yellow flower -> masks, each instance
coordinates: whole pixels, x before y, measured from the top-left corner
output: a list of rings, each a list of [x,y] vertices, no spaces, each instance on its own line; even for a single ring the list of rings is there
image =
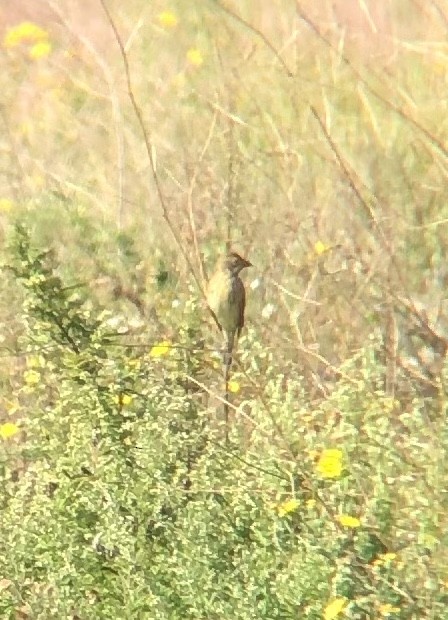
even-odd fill
[[[357,528],[361,526],[361,522],[358,518],[350,516],[350,515],[343,514],[338,516],[337,519],[341,525],[351,528]]]
[[[388,616],[392,614],[400,612],[400,608],[394,606],[388,603],[379,606],[379,612],[380,612],[382,616]]]
[[[29,385],[35,385],[39,383],[41,378],[41,376],[39,372],[29,369],[31,370],[26,370],[24,373],[24,379],[26,384]]]
[[[381,554],[380,553],[379,558],[385,563],[389,563],[393,561],[397,557],[396,553],[390,552],[387,553]]]
[[[187,59],[190,64],[197,67],[201,66],[203,64],[204,60],[203,56],[200,50],[196,48],[190,48],[187,52]]]
[[[279,516],[282,517],[290,513],[295,511],[298,507],[300,503],[297,499],[291,499],[282,503],[277,506],[277,511]]]
[[[30,355],[27,359],[27,367],[30,368],[43,368],[45,365],[45,359],[43,356],[39,355]]]
[[[170,350],[172,344],[168,341],[163,341],[153,346],[150,351],[150,356],[156,358],[161,357],[168,354]]]
[[[128,366],[132,369],[139,370],[141,367],[141,360],[136,358],[137,359],[131,359],[127,361]]]
[[[44,40],[48,38],[48,33],[36,24],[31,22],[21,22],[21,23],[7,30],[3,40],[3,46],[7,48],[15,47],[19,45],[23,42],[36,42]]]
[[[316,466],[316,471],[324,478],[336,478],[340,476],[342,471],[342,451],[338,449],[326,449],[322,451]]]
[[[3,199],[0,199],[0,212],[6,213],[12,210],[13,206],[13,202],[10,200],[5,198],[1,198]]]
[[[48,41],[39,41],[33,45],[29,51],[29,55],[31,59],[36,60],[40,58],[45,57],[49,55],[52,49],[52,44]]]
[[[395,560],[397,556],[396,553],[388,552],[389,553],[379,554],[378,557],[373,561],[373,565],[377,566],[388,565],[394,560]]]
[[[172,29],[176,27],[178,23],[178,19],[174,12],[167,10],[159,13],[158,18],[159,24],[163,27],[167,29]]]
[[[329,247],[321,241],[319,239],[314,245],[314,250],[317,255],[320,256],[326,252],[327,250],[328,252]]]
[[[326,606],[323,616],[324,620],[333,620],[338,617],[341,612],[343,611],[346,606],[346,599],[342,598],[335,599]]]
[[[228,391],[232,393],[236,393],[240,390],[240,386],[239,382],[232,380],[228,382]]]
[[[122,394],[118,395],[115,395],[113,399],[115,403],[120,405],[123,406],[129,406],[133,401],[133,396],[126,394]]]
[[[0,437],[3,439],[8,439],[12,437],[18,433],[19,432],[19,428],[16,424],[9,422],[8,422],[1,425],[0,426]]]

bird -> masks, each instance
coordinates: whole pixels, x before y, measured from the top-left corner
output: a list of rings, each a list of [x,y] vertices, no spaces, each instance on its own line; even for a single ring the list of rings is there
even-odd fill
[[[244,258],[234,251],[230,251],[221,257],[218,261],[214,272],[208,284],[206,294],[208,306],[218,327],[223,334],[225,339],[226,355],[225,360],[226,366],[230,366],[235,340],[235,335],[238,339],[244,326],[244,319],[246,295],[244,285],[239,275],[244,268],[253,266],[251,262]]]

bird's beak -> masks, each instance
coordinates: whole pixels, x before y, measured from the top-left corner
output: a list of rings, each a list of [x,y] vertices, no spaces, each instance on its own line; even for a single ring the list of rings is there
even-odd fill
[[[254,265],[251,262],[246,259],[243,259],[244,264],[243,266],[244,268],[248,267],[252,267]]]

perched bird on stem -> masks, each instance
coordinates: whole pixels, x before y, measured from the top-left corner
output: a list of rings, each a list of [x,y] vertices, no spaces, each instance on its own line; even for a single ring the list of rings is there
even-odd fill
[[[245,299],[245,288],[239,275],[241,270],[253,265],[234,251],[222,256],[218,262],[215,271],[208,284],[207,291],[207,300],[209,308],[217,324],[225,339],[224,368],[225,397],[223,406],[225,419],[225,431],[226,443],[229,444],[229,380],[232,361],[232,354],[235,342],[235,336],[238,338],[244,325]]]
[[[221,257],[207,287],[207,303],[219,329],[223,333],[225,342],[224,363],[224,380],[225,388],[224,411],[226,435],[226,443],[229,444],[229,386],[230,368],[232,364],[232,354],[235,343],[235,335],[238,339],[244,326],[244,311],[246,304],[246,292],[239,272],[246,267],[251,267],[253,264],[235,252],[230,252]]]
[[[207,289],[207,301],[210,309],[219,328],[224,333],[226,350],[226,362],[230,367],[232,353],[235,341],[235,336],[239,337],[244,324],[245,300],[245,288],[239,275],[242,269],[253,265],[248,261],[235,252],[230,252],[219,259],[215,271],[210,280]]]

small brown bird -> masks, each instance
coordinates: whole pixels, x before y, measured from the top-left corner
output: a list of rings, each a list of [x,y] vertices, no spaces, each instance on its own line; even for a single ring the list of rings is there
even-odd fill
[[[239,275],[241,270],[253,265],[248,261],[235,252],[231,252],[221,257],[218,262],[215,271],[208,284],[207,291],[207,302],[218,326],[225,336],[227,357],[225,365],[230,365],[232,352],[234,347],[235,335],[239,337],[244,324],[245,300],[245,288]]]

